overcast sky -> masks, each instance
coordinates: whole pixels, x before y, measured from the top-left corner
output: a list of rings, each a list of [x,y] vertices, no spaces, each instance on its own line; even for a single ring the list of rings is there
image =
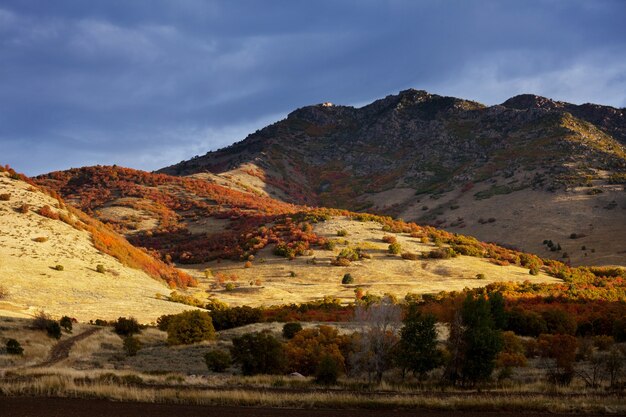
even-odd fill
[[[519,93],[533,93],[576,103],[590,102],[626,107],[626,1],[576,0],[548,1],[417,1],[405,0],[225,1],[0,0],[0,162],[30,175],[85,165],[110,164],[153,170],[229,144],[303,106],[327,101],[358,106],[410,87],[495,105]]]

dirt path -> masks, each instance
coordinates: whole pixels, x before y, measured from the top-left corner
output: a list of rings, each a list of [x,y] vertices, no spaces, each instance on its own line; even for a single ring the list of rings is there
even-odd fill
[[[236,407],[179,405],[140,403],[114,402],[103,400],[70,399],[58,398],[27,397],[0,397],[0,415],[4,417],[140,417],[148,416],[153,417],[192,417],[196,416],[209,417],[388,417],[499,417],[534,416],[545,417],[566,416],[561,414],[543,413],[519,413],[471,411],[465,412],[455,411],[401,410],[348,410],[326,409],[303,409]],[[597,416],[592,413],[585,416]]]
[[[101,330],[99,327],[92,327],[84,332],[61,341],[52,347],[48,359],[34,366],[35,368],[42,367],[49,367],[69,357],[69,354],[74,344],[84,339]]]

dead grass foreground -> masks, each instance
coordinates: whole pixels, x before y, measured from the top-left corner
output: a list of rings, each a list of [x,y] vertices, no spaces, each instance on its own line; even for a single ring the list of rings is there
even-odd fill
[[[369,391],[362,392],[319,389],[283,389],[279,390],[239,387],[157,386],[139,385],[122,383],[118,380],[109,381],[105,378],[93,379],[82,377],[79,371],[68,373],[42,374],[34,378],[4,378],[0,383],[0,395],[11,396],[24,396],[101,399],[152,403],[227,406],[354,409],[419,409],[442,410],[465,410],[529,412],[590,413],[622,414],[626,412],[626,402],[623,395],[612,395],[593,393],[583,393],[575,395],[564,393],[531,393],[501,390],[480,392],[442,392],[438,393],[414,391],[409,392]],[[133,381],[132,377],[126,376],[126,381]]]

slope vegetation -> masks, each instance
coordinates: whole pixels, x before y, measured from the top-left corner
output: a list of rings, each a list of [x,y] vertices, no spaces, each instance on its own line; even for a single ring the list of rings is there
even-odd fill
[[[3,168],[0,173],[0,284],[7,293],[0,301],[0,315],[30,316],[42,309],[55,316],[69,315],[80,320],[113,319],[122,316],[133,316],[144,322],[154,321],[160,314],[181,311],[180,305],[156,299],[155,294],[168,292],[167,278],[171,285],[194,283],[191,277],[166,265],[131,245],[99,222],[68,206],[53,193],[42,189],[13,171]]]

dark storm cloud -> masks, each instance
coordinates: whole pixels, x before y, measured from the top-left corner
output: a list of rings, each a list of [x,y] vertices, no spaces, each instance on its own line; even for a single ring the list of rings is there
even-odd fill
[[[523,2],[485,1],[327,1],[305,2],[283,1],[54,1],[3,1],[0,9],[0,160],[30,174],[89,164],[118,164],[151,170],[226,145],[304,105],[326,101],[358,105],[409,87],[495,104],[524,91],[564,100],[626,106],[626,1],[535,1]]]

